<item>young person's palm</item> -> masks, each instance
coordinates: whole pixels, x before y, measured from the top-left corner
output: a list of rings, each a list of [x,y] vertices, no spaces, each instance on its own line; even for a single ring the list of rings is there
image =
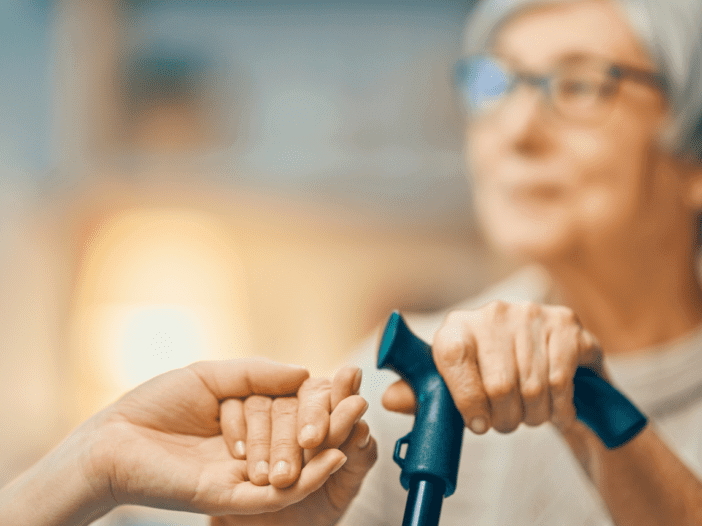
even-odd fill
[[[96,489],[105,483],[117,504],[136,504],[173,509],[184,509],[210,514],[234,513],[245,514],[278,509],[298,501],[317,489],[345,457],[336,449],[326,450],[306,465],[296,483],[283,490],[268,486],[256,486],[247,480],[246,461],[232,458],[225,442],[220,424],[220,401],[230,398],[244,398],[254,393],[274,396],[294,394],[308,376],[307,371],[266,361],[203,362],[161,375],[138,387],[94,417],[85,425],[92,425],[100,437],[87,462],[87,473],[94,473]]]

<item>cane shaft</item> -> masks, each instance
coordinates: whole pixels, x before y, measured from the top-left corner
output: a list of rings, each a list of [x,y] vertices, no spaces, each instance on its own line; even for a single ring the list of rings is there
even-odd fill
[[[441,509],[444,496],[445,486],[444,482],[437,478],[432,477],[420,478],[419,477],[411,479],[402,526],[438,526]]]

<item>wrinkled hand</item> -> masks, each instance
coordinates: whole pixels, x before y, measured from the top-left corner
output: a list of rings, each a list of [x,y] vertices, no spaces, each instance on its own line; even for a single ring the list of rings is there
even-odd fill
[[[550,421],[563,431],[575,423],[575,409],[573,403],[573,379],[578,366],[588,366],[604,377],[601,351],[595,337],[581,326],[573,311],[565,307],[533,304],[513,304],[497,301],[475,310],[451,312],[435,336],[432,347],[434,362],[447,385],[467,427],[480,434],[491,428],[504,433],[511,432],[521,423],[534,426]],[[414,412],[414,396],[408,385],[400,380],[388,388],[383,397],[383,405],[391,411]]]
[[[271,483],[270,487],[285,488],[294,482],[302,467],[302,473],[321,456],[331,449],[339,448],[347,457],[346,463],[325,482],[324,486],[299,502],[279,511],[258,515],[213,517],[212,526],[244,525],[249,526],[276,525],[293,525],[318,526],[335,524],[359,490],[363,478],[375,461],[377,453],[375,442],[369,433],[368,425],[360,419],[367,408],[367,403],[357,394],[361,379],[360,370],[355,367],[345,367],[339,371],[332,382],[325,379],[307,379],[299,390],[296,398],[291,397],[271,399],[264,397],[249,397],[245,401],[229,400],[222,403],[222,426],[225,439],[234,458],[247,458],[251,480],[258,484]]]
[[[329,476],[343,464],[346,456],[336,449],[328,449],[310,461],[302,470],[298,482],[286,489],[256,485],[249,481],[246,461],[232,458],[222,433],[220,422],[220,402],[233,397],[244,398],[256,393],[271,396],[291,395],[297,391],[309,375],[306,369],[263,360],[232,360],[219,362],[201,362],[159,376],[143,384],[88,421],[97,439],[85,464],[86,477],[96,489],[107,488],[115,504],[135,504],[213,514],[236,513],[257,513],[277,510],[299,501],[319,488]]]

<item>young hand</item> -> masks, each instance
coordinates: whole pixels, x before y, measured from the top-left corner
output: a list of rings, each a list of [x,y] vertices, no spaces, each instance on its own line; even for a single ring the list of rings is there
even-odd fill
[[[246,461],[232,458],[222,433],[220,422],[220,403],[232,397],[245,398],[253,394],[283,396],[295,394],[309,375],[306,369],[263,360],[230,360],[218,362],[199,362],[188,367],[163,374],[141,385],[84,423],[51,452],[26,472],[0,491],[0,523],[44,526],[82,524],[95,519],[119,504],[134,504],[212,514],[235,513],[257,513],[280,509],[297,502],[314,492],[345,462],[345,455],[337,449],[329,449],[316,456],[301,470],[298,482],[287,489],[255,485],[248,480]]]

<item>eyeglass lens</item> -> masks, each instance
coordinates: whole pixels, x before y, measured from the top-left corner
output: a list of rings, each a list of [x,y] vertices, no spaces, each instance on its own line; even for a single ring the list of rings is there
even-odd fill
[[[608,74],[607,67],[586,62],[565,65],[558,69],[556,73],[547,78],[543,86],[547,100],[556,112],[564,117],[584,121],[592,120],[600,118],[607,105],[607,101],[616,90],[617,79]],[[522,80],[521,76],[510,71],[505,65],[489,57],[482,56],[459,62],[456,71],[457,84],[467,110],[474,115],[484,115],[495,109],[500,101]]]

